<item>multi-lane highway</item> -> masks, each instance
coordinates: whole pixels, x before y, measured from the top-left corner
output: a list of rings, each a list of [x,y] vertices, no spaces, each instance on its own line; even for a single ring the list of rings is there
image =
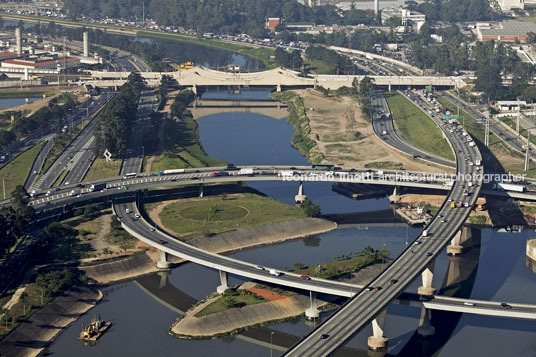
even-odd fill
[[[526,138],[521,136],[516,135],[509,130],[503,127],[493,119],[490,119],[489,125],[490,131],[499,138],[506,144],[515,150],[521,153],[525,153]],[[469,114],[476,119],[481,119],[485,124],[485,118],[488,114],[487,113],[481,114],[478,110],[467,104],[461,101],[460,105],[462,110]],[[445,91],[440,94],[455,105],[457,102],[457,98],[448,92]],[[530,153],[531,158],[536,159],[536,154]]]
[[[69,171],[63,182],[68,182],[71,178],[78,181],[73,182],[81,181],[90,164],[93,159],[93,147],[94,143],[93,132],[96,124],[95,120],[89,117],[90,121],[67,148],[63,152],[39,179],[32,184],[32,189],[43,189],[52,187],[64,171]],[[86,107],[79,109],[73,116],[72,121],[80,123],[84,120],[88,119],[87,114],[91,115],[104,105],[111,96],[107,94],[103,94],[98,98],[89,101]]]
[[[396,129],[391,112],[383,93],[378,93],[372,97],[372,103],[375,113],[373,116],[373,128],[376,134],[379,138],[390,146],[411,156],[417,158],[443,166],[451,168],[455,168],[455,163],[453,162],[426,152],[413,146],[409,143],[400,135]]]
[[[370,291],[365,289],[360,292],[286,353],[285,356],[327,356],[346,342],[371,321],[419,275],[430,264],[462,226],[471,211],[479,193],[482,183],[482,176],[476,176],[471,181],[471,186],[460,180],[455,181],[446,201],[441,207],[438,213],[426,228],[426,236],[422,232],[417,238],[420,244],[409,247],[383,272],[368,285],[379,289]],[[460,131],[444,131],[455,152],[457,168],[457,173],[465,175],[481,173],[475,167],[470,165],[466,158],[473,161],[482,159],[476,146],[470,146],[466,136]],[[451,208],[451,202],[462,207]]]
[[[138,173],[142,171],[142,166],[144,153],[144,149],[143,145],[145,136],[150,122],[150,114],[157,109],[158,104],[156,96],[154,95],[152,91],[144,91],[140,98],[136,118],[129,142],[127,152],[123,161],[120,174],[125,175],[129,173]]]

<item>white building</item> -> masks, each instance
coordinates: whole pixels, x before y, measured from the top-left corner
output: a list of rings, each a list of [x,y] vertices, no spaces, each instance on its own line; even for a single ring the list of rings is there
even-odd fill
[[[500,7],[503,11],[508,10],[510,10],[514,8],[524,9],[525,4],[525,0],[497,0],[497,2]]]
[[[383,25],[389,19],[393,17],[397,17],[401,18],[403,26],[407,26],[409,20],[414,23],[425,22],[426,18],[424,14],[418,12],[403,8],[386,8],[381,11],[381,20]]]

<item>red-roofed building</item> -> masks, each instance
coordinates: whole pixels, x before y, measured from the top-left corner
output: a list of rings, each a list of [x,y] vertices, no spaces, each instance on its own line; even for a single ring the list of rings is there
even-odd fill
[[[7,59],[11,59],[19,57],[19,56],[17,53],[8,51],[0,51],[0,61],[7,60]]]
[[[80,59],[75,57],[68,57],[66,58],[62,58],[51,60],[40,61],[36,60],[10,59],[5,60],[1,62],[1,67],[6,68],[12,68],[45,69],[58,69],[58,65],[62,69],[76,67],[80,65]]]
[[[281,23],[281,22],[280,18],[268,18],[266,22],[266,28],[272,32],[275,32],[276,27]]]

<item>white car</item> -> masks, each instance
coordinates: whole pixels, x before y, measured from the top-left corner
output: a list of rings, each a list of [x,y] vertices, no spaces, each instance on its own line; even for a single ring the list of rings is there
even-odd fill
[[[137,213],[135,213],[134,217],[135,215],[135,218],[140,218],[140,215]]]

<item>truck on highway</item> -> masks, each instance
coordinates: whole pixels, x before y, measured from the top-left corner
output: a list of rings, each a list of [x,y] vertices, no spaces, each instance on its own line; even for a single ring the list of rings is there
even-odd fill
[[[283,273],[275,269],[270,269],[269,271],[270,275],[277,276],[281,276],[282,274]]]
[[[452,202],[450,205],[451,208],[458,208],[463,206],[462,202]]]
[[[254,173],[253,168],[241,168],[239,172],[240,175],[250,175]]]
[[[173,174],[184,173],[185,171],[185,169],[170,169],[162,171],[163,174],[166,175]]]
[[[81,190],[79,189],[75,189],[71,191],[69,195],[71,196],[75,196],[80,194],[81,192]]]
[[[107,183],[103,182],[105,183],[100,183],[92,184],[90,187],[90,192],[100,191],[106,189],[107,185]]]
[[[284,177],[293,176],[294,174],[295,173],[291,170],[282,170],[279,172],[279,176]]]
[[[500,189],[504,191],[525,192],[526,188],[524,185],[514,184],[512,184],[501,182],[497,184],[498,189]]]

